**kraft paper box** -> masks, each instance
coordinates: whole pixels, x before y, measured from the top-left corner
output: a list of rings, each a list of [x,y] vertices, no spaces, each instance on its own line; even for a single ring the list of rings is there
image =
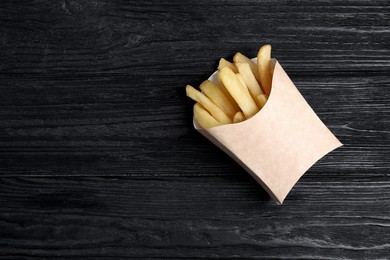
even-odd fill
[[[194,118],[194,127],[198,131],[239,163],[268,193],[278,204],[282,204],[287,195],[300,178],[312,165],[326,154],[342,145],[318,117],[300,93],[277,60],[272,59],[271,64],[273,71],[273,76],[271,92],[268,101],[258,113],[248,120],[238,123],[219,126],[207,129],[202,129]],[[216,71],[209,79],[217,83]]]

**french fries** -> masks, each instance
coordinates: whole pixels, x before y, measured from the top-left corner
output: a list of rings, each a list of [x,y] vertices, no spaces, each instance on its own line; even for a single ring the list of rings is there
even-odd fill
[[[210,115],[208,111],[201,105],[198,103],[197,102],[194,106],[193,113],[194,111],[194,116],[195,120],[199,123],[201,127],[205,129],[221,125],[221,123],[214,119],[214,117]]]
[[[250,94],[244,79],[240,73],[236,73],[236,75],[240,82],[243,88],[243,92],[244,91],[250,95]]]
[[[188,84],[186,87],[186,92],[188,97],[201,104],[204,108],[208,110],[211,115],[219,122],[225,124],[233,123],[232,122],[232,120],[217,106],[204,95],[200,92]]]
[[[260,79],[258,67],[254,62],[239,52],[233,57],[234,64],[235,63],[247,63],[250,67],[252,71],[252,72],[255,77],[257,81],[260,81]]]
[[[217,76],[220,89],[229,101],[233,106],[235,111],[239,111],[240,109],[237,104],[228,91],[222,81],[220,77],[220,75],[218,72]]]
[[[238,73],[237,69],[235,65],[228,61],[223,58],[221,58],[219,62],[218,70],[222,69],[224,67],[229,67],[234,73]]]
[[[204,94],[216,105],[229,117],[231,118],[235,115],[236,111],[236,110],[228,99],[218,86],[213,83],[213,82],[209,80],[205,80],[199,87]]]
[[[245,117],[243,113],[242,112],[238,112],[234,115],[233,119],[233,123],[237,123],[241,122],[245,120]]]
[[[270,70],[271,52],[271,45],[265,45],[260,48],[257,57],[257,64],[239,52],[233,58],[234,64],[222,58],[220,59],[217,74],[218,84],[208,80],[203,81],[199,87],[201,92],[189,85],[186,86],[186,95],[198,103],[193,106],[194,118],[199,125],[205,129],[222,125],[241,122],[254,116],[259,110],[263,108],[268,99],[271,90],[272,78],[272,74]]]
[[[221,78],[225,86],[231,95],[237,103],[246,117],[247,118],[251,117],[258,112],[257,106],[252,98],[249,93],[244,91],[242,84],[236,75],[232,70],[227,67],[225,67],[220,70]]]
[[[256,97],[256,98],[258,102],[258,104],[259,104],[261,108],[263,108],[268,99],[268,98],[265,94],[261,94]]]
[[[272,81],[272,75],[270,70],[271,52],[271,45],[268,44],[261,47],[258,53],[257,58],[258,69],[260,77],[260,81],[261,85],[263,88],[265,93],[268,95],[270,94]]]
[[[256,100],[255,98],[260,95],[264,93],[263,92],[255,77],[252,72],[248,63],[236,63],[237,69],[238,67],[239,72],[243,79],[253,99],[254,98]]]

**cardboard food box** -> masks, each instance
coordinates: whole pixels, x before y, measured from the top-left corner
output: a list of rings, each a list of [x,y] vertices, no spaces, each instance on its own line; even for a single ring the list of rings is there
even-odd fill
[[[343,145],[322,122],[303,97],[277,60],[271,59],[271,66],[273,74],[271,93],[268,100],[264,107],[254,116],[242,122],[233,124],[223,125],[207,129],[202,129],[194,118],[194,127],[198,131],[239,163],[268,193],[278,204],[282,204],[289,192],[304,173],[318,160],[331,151]],[[217,71],[208,79],[217,83]],[[252,61],[257,62],[256,58]]]

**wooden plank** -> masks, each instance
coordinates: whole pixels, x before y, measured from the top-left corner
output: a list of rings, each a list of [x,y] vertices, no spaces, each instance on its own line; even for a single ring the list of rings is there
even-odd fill
[[[191,3],[176,3],[168,1],[151,1],[147,3],[132,2],[114,3],[110,1],[91,2],[55,1],[29,2],[17,1],[1,3],[0,24],[2,28],[2,73],[41,73],[45,75],[55,73],[72,75],[77,74],[104,74],[123,73],[127,75],[153,75],[158,77],[150,81],[155,82],[163,75],[187,75],[187,80],[200,80],[199,73],[210,73],[220,57],[231,57],[237,50],[255,58],[257,48],[264,43],[270,43],[274,46],[276,57],[298,72],[310,71],[316,73],[322,71],[387,73],[389,69],[389,61],[390,51],[388,47],[390,18],[390,7],[386,1],[325,1],[315,4],[309,1],[293,1],[277,3],[270,1],[235,1],[211,2],[203,0]],[[193,78],[188,75],[199,75]]]
[[[389,7],[383,1],[337,2],[323,1],[316,6],[304,0],[275,5],[267,0],[258,7],[256,2],[232,2],[212,3],[212,8],[207,9],[208,1],[187,4],[164,2],[140,3],[82,2],[0,3],[2,18],[0,22],[3,28],[0,100],[0,170],[4,176],[37,175],[133,175],[139,174],[168,175],[194,174],[192,170],[197,164],[206,165],[201,174],[218,174],[235,164],[193,132],[191,125],[191,102],[184,97],[183,86],[187,83],[198,84],[214,70],[218,57],[231,57],[235,51],[241,51],[253,57],[260,43],[269,42],[274,46],[274,56],[278,58],[313,107],[324,121],[345,144],[343,149],[333,153],[329,160],[323,160],[312,169],[319,171],[355,171],[356,167],[369,171],[388,169],[389,165],[389,95],[389,49],[385,47],[388,41]]]
[[[388,213],[390,209],[390,183],[387,178],[381,181],[364,178],[357,178],[346,181],[335,179],[322,179],[319,183],[316,179],[304,178],[293,190],[283,206],[276,206],[255,182],[243,176],[235,178],[213,177],[185,178],[73,178],[0,178],[0,258],[31,257],[53,258],[58,257],[104,258],[108,257],[129,258],[137,257],[166,258],[235,258],[239,256],[247,258],[261,257],[298,259],[375,258],[384,258],[388,257],[390,233]]]
[[[385,259],[389,256],[390,164],[390,52],[389,45],[390,7],[387,1],[306,1],[237,0],[180,2],[176,1],[28,1],[0,1],[0,259],[71,258],[89,259],[104,258],[146,258],[179,259],[221,258],[330,259]],[[276,206],[254,180],[226,155],[194,131],[191,125],[192,103],[184,95],[185,83],[197,85],[214,71],[220,57],[230,59],[237,50],[253,58],[262,43],[272,43],[273,52],[318,115],[345,145],[315,164],[294,188],[283,206]]]
[[[32,175],[157,175],[184,176],[201,174],[211,175],[231,173],[238,170],[227,170],[235,164],[194,130],[192,126],[192,102],[184,95],[184,84],[175,86],[176,78],[164,78],[157,86],[148,82],[146,77],[142,78],[127,76],[109,80],[98,77],[87,79],[81,78],[71,79],[43,78],[1,79],[0,95],[4,101],[0,105],[1,110],[0,131],[0,170],[3,176]],[[382,171],[390,168],[390,161],[385,159],[390,155],[390,103],[389,78],[384,76],[372,76],[367,78],[348,76],[296,76],[291,76],[299,89],[324,122],[345,145],[322,160],[311,169],[316,172],[356,172],[356,168],[371,172]]]

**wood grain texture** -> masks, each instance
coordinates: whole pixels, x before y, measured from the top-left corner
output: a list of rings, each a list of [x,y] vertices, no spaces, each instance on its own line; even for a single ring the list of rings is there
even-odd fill
[[[272,257],[292,259],[317,259],[362,258],[373,259],[387,256],[390,249],[389,215],[390,185],[389,180],[354,179],[346,185],[344,181],[329,179],[316,180],[305,177],[292,192],[285,206],[276,206],[249,176],[243,175],[239,178],[209,177],[189,178],[185,177],[149,178],[72,178],[1,178],[0,201],[2,206],[0,256],[15,257],[23,256],[53,258],[60,256],[87,258],[109,257],[114,258],[153,257],[182,258],[203,258]]]
[[[250,1],[245,0],[205,1],[113,1],[101,0],[0,1],[0,259],[67,258],[156,258],[175,259],[208,258],[365,259],[388,258],[390,250],[389,226],[390,194],[390,8],[388,1]],[[237,50],[253,58],[260,44],[272,43],[273,53],[318,115],[344,145],[315,164],[292,191],[283,206],[276,206],[259,186],[232,160],[192,129],[192,102],[185,97],[184,84],[198,85],[215,70],[220,57],[231,59]]]

